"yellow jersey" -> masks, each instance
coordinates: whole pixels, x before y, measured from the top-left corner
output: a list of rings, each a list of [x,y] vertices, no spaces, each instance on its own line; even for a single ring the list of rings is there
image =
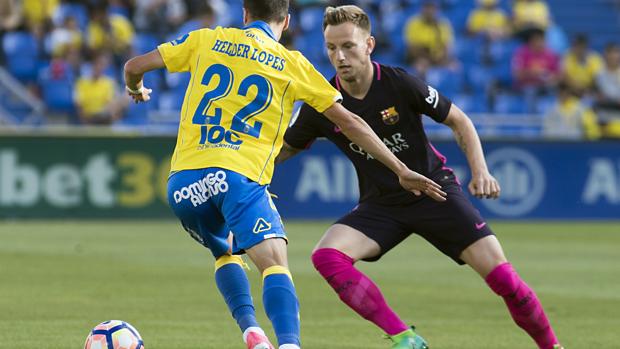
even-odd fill
[[[81,109],[85,116],[90,117],[105,112],[114,100],[116,89],[116,80],[106,76],[102,76],[96,79],[92,78],[81,78],[76,81],[74,99],[77,106]]]
[[[534,25],[541,28],[546,29],[549,25],[550,19],[549,10],[547,4],[542,1],[535,1],[531,2],[527,1],[516,1],[513,6],[513,15],[517,29],[526,29],[530,26]]]
[[[92,22],[88,27],[88,43],[90,48],[96,50],[104,48],[106,42],[111,42],[113,51],[120,53],[126,50],[134,40],[135,34],[132,24],[128,19],[121,15],[112,15],[109,17],[110,27],[109,31],[108,31],[98,23]]]
[[[568,52],[564,58],[564,68],[566,77],[571,86],[580,89],[587,89],[593,86],[596,77],[603,67],[604,63],[601,57],[596,52],[589,52],[586,57],[585,61],[581,61],[574,53]]]
[[[171,164],[171,171],[217,167],[237,172],[262,185],[270,183],[273,174],[275,158],[281,149],[284,134],[290,122],[295,101],[302,100],[321,113],[343,97],[312,65],[300,52],[288,50],[277,41],[269,26],[265,22],[257,21],[242,29],[233,28],[199,29],[171,42],[160,45],[158,49],[169,72],[191,72],[191,77],[182,107],[177,141]]]
[[[494,32],[507,33],[509,30],[509,23],[508,18],[502,10],[496,9],[486,10],[488,9],[480,8],[471,12],[467,21],[467,27],[470,32],[477,34],[483,32]]]
[[[427,49],[433,59],[441,59],[452,46],[454,39],[453,29],[449,22],[441,19],[436,23],[430,23],[426,21],[419,15],[409,19],[405,26],[404,35],[408,44],[423,47]]]

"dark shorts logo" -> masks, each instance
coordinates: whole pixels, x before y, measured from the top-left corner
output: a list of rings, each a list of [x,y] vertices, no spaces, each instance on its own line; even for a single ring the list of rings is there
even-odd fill
[[[388,125],[392,125],[396,124],[399,120],[399,115],[395,108],[396,107],[391,107],[382,111],[381,112],[381,116],[384,123]]]

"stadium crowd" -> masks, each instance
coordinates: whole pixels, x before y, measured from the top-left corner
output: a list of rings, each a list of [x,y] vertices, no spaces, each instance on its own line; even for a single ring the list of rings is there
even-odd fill
[[[321,25],[325,6],[355,3],[368,11],[375,26],[372,30],[379,45],[373,57],[381,63],[403,66],[425,79],[467,112],[480,114],[535,115],[541,117],[542,133],[548,137],[579,139],[620,138],[620,47],[616,41],[592,49],[587,32],[568,38],[564,30],[554,23],[550,7],[542,0],[377,0],[338,1],[299,0],[292,3],[292,26],[282,40],[283,45],[301,50],[328,79],[334,73],[324,52]],[[147,74],[145,84],[154,88],[153,101],[144,105],[132,105],[123,95],[121,71],[123,63],[132,56],[150,51],[162,42],[172,40],[192,30],[204,27],[227,26],[242,26],[242,18],[232,14],[240,13],[243,0],[5,0],[0,3],[0,38],[2,42],[0,61],[12,75],[47,105],[47,122],[68,122],[80,124],[114,124],[142,125],[153,121],[147,116],[154,111],[172,111],[180,109],[189,75]]]

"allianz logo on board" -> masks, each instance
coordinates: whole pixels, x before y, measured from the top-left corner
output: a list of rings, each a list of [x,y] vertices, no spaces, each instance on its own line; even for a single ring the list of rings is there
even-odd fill
[[[546,189],[546,181],[545,172],[541,163],[533,155],[526,151],[516,148],[501,148],[489,154],[487,160],[490,171],[500,183],[502,190],[499,200],[482,200],[480,201],[487,209],[500,216],[513,217],[521,216],[530,212],[538,206],[542,200]]]

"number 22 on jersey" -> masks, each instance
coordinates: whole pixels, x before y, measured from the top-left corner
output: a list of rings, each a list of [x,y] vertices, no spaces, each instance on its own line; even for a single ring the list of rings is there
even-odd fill
[[[257,93],[253,100],[248,103],[234,115],[228,130],[222,124],[222,108],[217,107],[211,108],[213,103],[230,95],[235,77],[233,71],[227,66],[220,64],[213,64],[205,71],[201,83],[207,87],[216,75],[220,78],[215,88],[205,93],[195,112],[192,120],[193,124],[201,125],[201,133],[200,144],[219,144],[224,142],[232,146],[238,146],[243,142],[240,138],[240,134],[248,135],[256,138],[260,137],[262,122],[252,119],[267,109],[271,102],[273,95],[273,88],[270,82],[265,77],[255,74],[249,75],[242,80],[234,96],[246,96],[252,86],[256,87]]]

